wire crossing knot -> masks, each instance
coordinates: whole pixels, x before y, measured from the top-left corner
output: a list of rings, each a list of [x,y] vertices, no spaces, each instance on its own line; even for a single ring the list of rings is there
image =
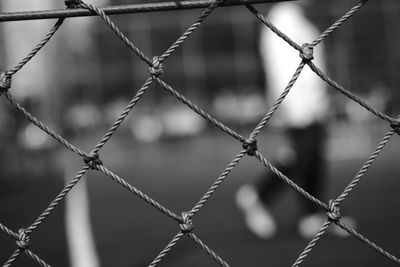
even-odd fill
[[[247,155],[252,156],[254,156],[258,148],[257,145],[257,140],[255,139],[247,139],[243,142],[242,146],[246,151]]]
[[[97,169],[96,165],[101,165],[103,164],[99,157],[99,154],[97,153],[90,153],[90,154],[84,157],[83,159],[86,164],[92,169]]]
[[[391,127],[393,128],[396,133],[400,135],[400,118],[396,120],[391,123]]]
[[[334,222],[337,221],[341,218],[340,208],[336,206],[336,202],[334,200],[330,200],[328,205],[329,209],[327,212],[327,215],[329,220]]]
[[[27,250],[29,248],[30,244],[30,239],[28,235],[27,233],[26,235],[25,229],[19,229],[18,234],[18,241],[17,239],[16,243],[21,250]]]
[[[153,79],[157,78],[158,77],[163,73],[162,64],[159,60],[159,58],[157,57],[153,57],[152,66],[149,67],[149,71],[152,75]]]
[[[11,86],[11,76],[5,72],[1,72],[0,75],[0,92],[8,90]]]
[[[302,46],[302,53],[301,51],[300,56],[303,60],[307,61],[311,61],[310,60],[314,59],[314,51],[313,46],[308,43],[304,43]]]
[[[191,232],[194,228],[192,223],[192,219],[191,218],[187,212],[182,212],[182,222],[180,223],[180,227],[183,232],[183,233],[187,233]]]

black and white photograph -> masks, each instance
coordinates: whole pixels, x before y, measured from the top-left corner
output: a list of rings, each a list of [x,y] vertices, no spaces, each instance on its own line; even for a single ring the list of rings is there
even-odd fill
[[[398,207],[400,186],[400,17],[400,0],[1,0],[0,6],[0,267],[188,267],[220,266],[279,267],[396,266],[400,264],[400,216]]]

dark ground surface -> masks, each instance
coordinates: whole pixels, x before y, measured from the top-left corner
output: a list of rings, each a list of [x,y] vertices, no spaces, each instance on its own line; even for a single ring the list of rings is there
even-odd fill
[[[142,145],[114,140],[107,144],[101,154],[104,164],[114,172],[176,213],[189,210],[201,197],[242,147],[229,137],[222,135],[181,141],[172,141],[158,145]],[[240,213],[234,202],[234,193],[241,184],[252,180],[265,170],[255,159],[245,157],[232,172],[206,205],[193,217],[195,233],[211,248],[232,266],[290,266],[308,242],[296,234],[296,213],[298,209],[296,194],[289,187],[273,210],[279,225],[278,235],[271,241],[261,241],[247,231]],[[92,210],[92,223],[98,250],[103,266],[123,267],[128,266],[147,266],[168,243],[179,230],[178,224],[155,209],[102,174],[91,173],[88,177],[89,191]],[[396,255],[400,256],[399,246],[400,238],[400,214],[398,210],[400,183],[398,157],[399,137],[394,137],[354,191],[342,205],[343,213],[350,214],[358,221],[358,231]],[[2,182],[0,198],[0,221],[14,230],[30,225],[63,187],[62,170],[50,166],[39,178],[23,174],[18,183],[9,179]],[[321,240],[305,261],[303,266],[394,266],[396,265],[354,238],[340,238],[327,234]],[[64,230],[64,208],[60,205],[32,235],[32,250],[56,267],[69,266]],[[189,238],[184,237],[163,260],[159,266],[219,266]],[[368,156],[329,162],[326,200],[338,195],[352,176],[357,172]],[[259,150],[268,157],[272,156],[280,140],[277,136],[262,135],[259,140]],[[0,261],[5,262],[16,246],[13,240],[2,233],[0,237]],[[29,257],[21,256],[14,266],[37,266]],[[72,153],[66,152],[78,171],[80,163]],[[382,129],[380,137],[373,138],[376,144],[384,133]]]

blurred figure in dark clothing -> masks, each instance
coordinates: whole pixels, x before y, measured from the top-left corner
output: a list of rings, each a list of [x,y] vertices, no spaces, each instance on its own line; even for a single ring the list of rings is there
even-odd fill
[[[274,166],[310,194],[319,199],[323,199],[322,193],[325,180],[325,145],[326,141],[325,124],[329,110],[329,102],[326,85],[323,81],[306,66],[305,67],[290,92],[282,103],[273,122],[284,129],[284,133],[287,143],[278,150]],[[269,209],[283,189],[289,187],[270,171],[267,175],[263,174],[254,184],[247,184],[241,187],[237,193],[236,200],[239,207],[244,213],[247,226],[253,233],[262,238],[271,238],[276,232],[276,223]],[[260,50],[266,74],[267,93],[268,101],[271,102],[277,99],[289,82],[300,62],[299,53],[274,33],[268,27],[263,27],[260,40]],[[304,6],[307,1],[300,2],[287,2],[275,4],[270,11],[267,17],[275,26],[299,44],[310,42],[318,37],[320,31],[304,16]],[[301,217],[298,224],[298,230],[301,236],[309,238],[315,235],[325,221],[325,215],[320,213],[320,208],[309,200],[299,195],[299,205]],[[325,65],[322,45],[320,43],[314,50],[314,62],[319,68],[324,69]],[[345,232],[337,228],[333,231],[344,236]]]

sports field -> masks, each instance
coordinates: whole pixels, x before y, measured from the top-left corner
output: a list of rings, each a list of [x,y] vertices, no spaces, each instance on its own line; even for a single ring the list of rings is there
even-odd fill
[[[241,145],[227,136],[215,132],[197,138],[182,140],[172,140],[158,144],[142,145],[132,141],[115,139],[107,145],[101,155],[105,165],[133,185],[178,214],[191,208],[241,149]],[[253,180],[265,170],[256,160],[248,157],[243,159],[227,178],[211,199],[193,219],[196,234],[219,255],[232,266],[290,266],[309,241],[300,237],[296,231],[297,195],[289,188],[273,209],[279,223],[279,233],[273,240],[263,241],[256,238],[246,229],[241,215],[234,202],[234,194],[239,185]],[[147,266],[169,242],[179,229],[179,225],[104,175],[91,172],[87,178],[91,210],[91,221],[102,266]],[[397,207],[400,184],[398,158],[399,136],[394,136],[355,190],[342,205],[343,214],[351,214],[357,220],[359,232],[394,254],[399,256],[398,243],[400,239],[400,218]],[[21,177],[14,177],[1,182],[0,220],[13,230],[30,225],[63,187],[63,169],[49,166],[48,171],[39,177],[31,177],[26,173]],[[354,238],[340,238],[327,234],[321,240],[305,261],[303,266],[396,266],[394,264]],[[31,237],[32,241],[31,249],[53,266],[69,266],[64,227],[64,206],[59,206]],[[344,159],[330,159],[329,164],[326,199],[335,197],[366,160],[368,154]],[[184,237],[159,266],[218,266],[209,256],[188,238]],[[277,133],[260,135],[259,150],[271,159],[281,139]],[[0,239],[0,261],[5,262],[17,245],[3,233]],[[62,158],[64,163],[79,169],[81,162],[76,160],[76,156],[64,151]],[[14,266],[37,266],[29,257],[21,256]],[[377,144],[385,132],[382,128],[381,134],[370,138]]]

